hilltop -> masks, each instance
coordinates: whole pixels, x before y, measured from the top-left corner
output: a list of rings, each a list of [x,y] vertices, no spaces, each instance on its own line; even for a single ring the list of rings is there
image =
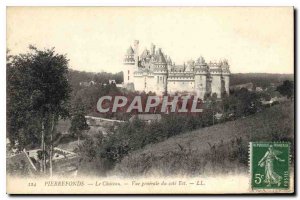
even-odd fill
[[[293,81],[294,79],[294,75],[292,74],[281,74],[263,73],[232,73],[230,77],[230,86],[248,83],[252,83],[256,86],[262,87],[264,88],[270,86],[270,84],[274,83],[276,84],[281,83],[285,80],[288,80]]]

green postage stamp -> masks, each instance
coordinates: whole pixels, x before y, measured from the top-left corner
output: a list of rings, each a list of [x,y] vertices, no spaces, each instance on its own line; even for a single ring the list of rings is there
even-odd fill
[[[250,165],[251,181],[251,185],[252,189],[289,189],[290,185],[290,172],[289,174],[290,166],[290,143],[286,142],[250,142]]]

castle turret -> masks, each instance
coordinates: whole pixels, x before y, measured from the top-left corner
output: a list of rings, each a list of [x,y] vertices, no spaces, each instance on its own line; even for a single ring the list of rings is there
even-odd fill
[[[151,55],[154,55],[155,53],[155,46],[152,42],[151,47]]]
[[[227,60],[223,60],[221,63],[222,75],[223,85],[222,89],[223,87],[222,93],[226,92],[227,95],[229,95],[229,90],[230,78],[230,74],[229,65]]]
[[[135,66],[137,70],[139,63],[139,40],[134,40],[134,52]]]
[[[187,63],[187,65],[185,71],[188,72],[194,71],[194,66],[195,62],[193,60],[189,60]]]
[[[209,69],[211,80],[211,94],[213,95],[215,92],[217,96],[217,98],[221,98],[222,94],[222,71],[221,64],[216,62],[212,63],[210,61],[209,65]]]
[[[172,64],[173,65],[171,58],[170,59],[170,55],[167,60],[167,66],[168,72],[170,72],[172,68]]]
[[[161,50],[161,48],[159,48],[155,55],[155,62],[154,77],[156,81],[156,91],[161,94],[163,94],[167,92],[167,76],[168,72],[167,67],[167,62]]]
[[[203,58],[203,57],[200,56],[197,60],[195,64],[194,70],[195,72],[195,92],[198,98],[199,98],[203,100],[205,95],[207,92],[207,83],[208,67]]]
[[[134,57],[135,57],[135,55],[134,51],[131,46],[127,49],[125,56],[124,54],[123,65],[124,82],[124,86],[127,87],[127,86],[130,82],[133,86],[133,74],[135,70],[135,65],[136,61]]]

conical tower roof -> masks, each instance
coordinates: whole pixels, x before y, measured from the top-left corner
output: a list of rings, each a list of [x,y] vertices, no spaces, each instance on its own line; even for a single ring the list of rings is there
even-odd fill
[[[166,60],[162,52],[161,53],[161,49],[158,50],[157,61],[164,64],[167,64]]]
[[[132,47],[131,46],[127,49],[126,54],[127,55],[133,55],[134,53],[134,51]]]

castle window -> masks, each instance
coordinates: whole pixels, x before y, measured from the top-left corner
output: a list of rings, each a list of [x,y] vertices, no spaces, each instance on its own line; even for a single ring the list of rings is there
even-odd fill
[[[159,77],[157,77],[157,83],[159,83]]]
[[[129,81],[129,77],[128,75],[128,79]]]
[[[128,75],[130,72],[130,70],[128,70]]]

